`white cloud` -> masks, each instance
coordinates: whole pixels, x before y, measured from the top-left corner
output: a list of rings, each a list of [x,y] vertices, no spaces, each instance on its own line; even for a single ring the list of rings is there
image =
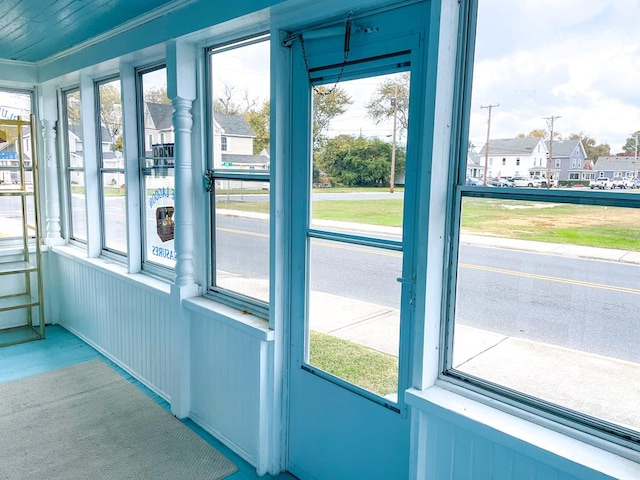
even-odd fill
[[[546,126],[543,117],[560,116],[555,128],[564,134],[584,132],[602,142],[609,142],[614,152],[619,151],[629,134],[640,129],[640,97],[638,93],[640,82],[640,36],[636,24],[640,16],[640,2],[628,0],[591,1],[567,0],[531,0],[523,2],[511,2],[504,0],[486,0],[480,2],[480,7],[472,105],[470,136],[475,145],[485,144],[487,111],[480,109],[481,105],[501,103],[492,114],[492,138],[505,138]]]

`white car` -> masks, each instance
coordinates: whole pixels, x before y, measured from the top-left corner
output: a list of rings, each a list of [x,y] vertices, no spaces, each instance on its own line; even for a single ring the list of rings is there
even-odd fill
[[[613,178],[612,183],[612,188],[618,188],[623,189],[630,188],[634,188],[634,183],[632,179],[630,178],[626,178],[621,176],[617,176]]]
[[[541,183],[539,179],[535,179],[531,177],[514,177],[513,179],[513,183],[515,187],[539,187]]]
[[[613,187],[613,183],[609,178],[605,177],[601,177],[590,181],[589,186],[590,189],[602,189],[600,190],[608,189],[612,189]]]

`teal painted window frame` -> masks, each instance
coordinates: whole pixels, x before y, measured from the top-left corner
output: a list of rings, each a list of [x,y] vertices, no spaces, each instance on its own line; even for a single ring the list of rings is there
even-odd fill
[[[640,208],[640,203],[634,195],[626,195],[611,191],[597,192],[587,189],[577,190],[517,189],[513,188],[501,189],[486,187],[466,187],[465,181],[473,71],[478,7],[478,0],[469,0],[461,2],[452,126],[449,192],[447,210],[447,232],[450,237],[449,248],[445,255],[449,258],[444,270],[443,287],[440,379],[486,399],[492,406],[512,411],[520,411],[529,419],[537,417],[546,425],[556,425],[558,430],[583,438],[585,433],[597,444],[601,445],[603,439],[611,450],[619,451],[613,444],[640,452],[640,431],[629,429],[606,421],[508,388],[456,370],[452,366],[458,256],[462,198],[484,198],[504,200],[518,200],[615,207]]]

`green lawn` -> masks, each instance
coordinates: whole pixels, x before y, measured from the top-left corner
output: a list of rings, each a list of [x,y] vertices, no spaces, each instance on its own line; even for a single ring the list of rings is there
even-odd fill
[[[467,197],[463,200],[462,232],[509,238],[640,251],[640,209],[544,203]],[[402,200],[398,199],[334,201],[329,200],[314,202],[313,207],[313,218],[319,219],[361,223],[384,226],[399,227],[402,223]],[[268,203],[232,202],[218,204],[223,208],[245,211],[268,213]]]
[[[309,360],[310,364],[367,390],[383,396],[389,394],[397,392],[398,374],[398,358],[376,351],[355,343],[315,331],[310,331],[310,345]]]

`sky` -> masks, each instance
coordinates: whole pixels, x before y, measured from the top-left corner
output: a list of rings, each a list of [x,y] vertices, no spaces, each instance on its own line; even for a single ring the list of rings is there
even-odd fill
[[[500,104],[492,110],[491,139],[511,138],[534,129],[549,129],[547,117],[556,117],[554,131],[566,136],[575,132],[595,138],[597,142],[610,144],[612,153],[620,152],[627,138],[640,127],[640,1],[632,0],[479,0],[479,12],[470,118],[470,139],[479,151],[486,141],[488,110],[480,107],[492,104]],[[235,95],[242,96],[246,90],[250,97],[260,103],[269,97],[269,42],[262,42],[248,47],[217,53],[213,58],[213,88],[220,90],[225,83],[233,85]],[[346,133],[387,138],[392,129],[390,121],[375,125],[368,117],[364,107],[384,77],[360,79],[356,84],[342,83],[354,101],[347,113],[335,119],[326,133],[330,136]],[[0,106],[12,103],[0,97]]]
[[[554,122],[554,131],[566,136],[572,133],[583,133],[611,146],[612,153],[618,153],[628,137],[640,128],[640,28],[640,1],[630,0],[480,0],[474,70],[470,125],[470,139],[479,151],[486,141],[488,110],[480,107],[499,103],[492,111],[491,138],[511,138],[538,128],[550,129],[546,117],[558,117]]]

